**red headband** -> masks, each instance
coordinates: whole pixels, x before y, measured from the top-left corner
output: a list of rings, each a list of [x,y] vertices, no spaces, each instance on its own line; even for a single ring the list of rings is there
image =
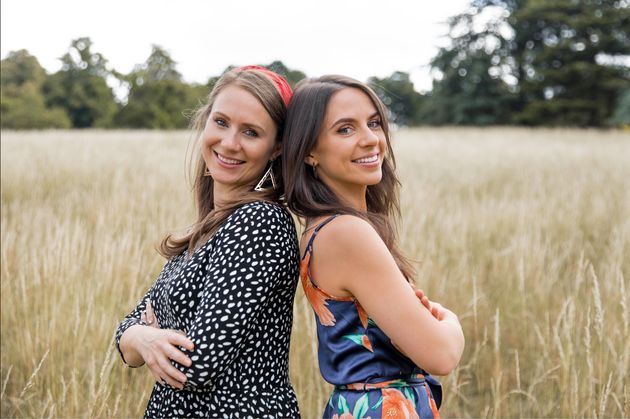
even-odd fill
[[[248,65],[236,69],[237,71],[256,70],[261,72],[270,77],[275,84],[286,106],[287,106],[291,98],[293,93],[291,88],[287,81],[283,77],[272,71],[266,68],[260,66],[254,65]]]

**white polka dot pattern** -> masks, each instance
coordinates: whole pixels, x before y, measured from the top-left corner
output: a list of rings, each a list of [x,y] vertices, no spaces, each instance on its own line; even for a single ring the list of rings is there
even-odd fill
[[[297,281],[299,253],[294,223],[288,212],[279,206],[263,202],[254,202],[237,209],[211,239],[187,259],[185,253],[168,261],[154,284],[137,306],[119,325],[116,335],[116,346],[127,327],[140,323],[140,314],[145,308],[146,299],[150,298],[160,327],[183,330],[196,346],[193,351],[183,350],[193,360],[191,368],[173,364],[189,378],[183,391],[161,384],[155,384],[144,417],[299,417],[297,401],[288,377],[288,356],[292,317],[292,307]]]

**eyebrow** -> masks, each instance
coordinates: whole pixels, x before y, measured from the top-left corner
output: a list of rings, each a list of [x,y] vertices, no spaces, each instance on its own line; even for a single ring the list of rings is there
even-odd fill
[[[332,124],[331,124],[330,128],[332,128],[341,123],[353,122],[357,122],[356,121],[354,118],[350,118],[346,117],[347,118],[341,118],[336,121]],[[378,111],[376,111],[368,117],[368,120],[372,119],[377,116],[380,117],[380,115]]]
[[[256,129],[264,133],[266,132],[264,128],[256,124],[245,122],[243,125]],[[226,119],[230,122],[231,118],[225,114],[219,111],[213,111],[212,110],[211,115],[216,115]]]

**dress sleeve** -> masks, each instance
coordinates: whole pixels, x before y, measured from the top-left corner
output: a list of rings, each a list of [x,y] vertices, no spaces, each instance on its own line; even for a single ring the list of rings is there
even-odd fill
[[[275,290],[291,282],[297,274],[297,263],[298,253],[295,229],[291,216],[283,209],[275,205],[258,202],[240,207],[228,220],[223,228],[218,232],[211,255],[211,265],[205,280],[204,290],[195,318],[186,335],[196,344],[193,351],[183,350],[192,359],[192,367],[186,367],[174,362],[176,367],[188,376],[184,390],[190,390],[209,385],[229,367],[238,355],[249,331]]]
[[[117,329],[115,335],[115,343],[123,362],[127,363],[121,350],[120,349],[120,340],[124,332],[130,327],[137,324],[144,324],[141,320],[141,313],[145,310],[146,306],[146,302],[149,298],[153,287],[152,286],[138,303],[136,307],[122,320]]]

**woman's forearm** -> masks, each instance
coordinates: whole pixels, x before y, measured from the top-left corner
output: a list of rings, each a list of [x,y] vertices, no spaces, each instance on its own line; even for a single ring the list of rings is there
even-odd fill
[[[126,330],[121,337],[119,343],[120,350],[126,363],[131,367],[138,367],[143,365],[144,361],[138,350],[136,345],[137,339],[137,334],[141,332],[142,328],[147,327],[142,325],[133,325]]]
[[[452,315],[440,320],[440,330],[439,332],[441,344],[436,345],[435,350],[432,356],[432,364],[429,372],[438,375],[447,375],[457,366],[461,358],[464,348],[465,342],[463,332],[460,324],[456,316]]]

